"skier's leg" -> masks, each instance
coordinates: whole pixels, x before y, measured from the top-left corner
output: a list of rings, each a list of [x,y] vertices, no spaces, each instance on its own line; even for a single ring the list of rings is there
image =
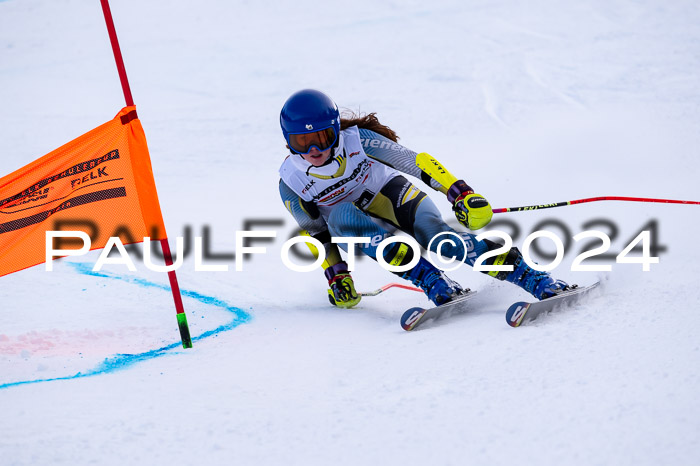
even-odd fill
[[[439,211],[431,199],[426,197],[417,208],[413,227],[415,239],[426,249],[438,253],[437,249],[442,239],[449,239],[453,241],[443,243],[439,252],[441,256],[458,258],[472,267],[479,256],[490,250],[488,242],[477,240],[473,234],[466,232],[458,232],[445,223]]]
[[[377,245],[385,238],[391,236],[391,233],[377,223],[367,214],[363,212],[351,203],[344,203],[335,207],[331,212],[327,220],[330,233],[334,237],[366,237],[371,238],[371,242],[358,245],[362,252],[375,260],[377,259]],[[448,301],[463,291],[459,285],[446,277],[433,265],[420,256],[418,264],[408,271],[394,274],[410,281],[421,288],[435,304],[441,304]],[[394,266],[409,264],[414,257],[414,251],[404,243],[396,242],[384,249],[383,258],[385,262]],[[347,245],[341,243],[340,247],[347,251]]]
[[[432,239],[441,233],[450,232],[460,236],[464,243],[453,237],[453,243],[444,243],[439,252],[442,256],[458,258],[472,267],[477,257],[488,251],[502,246],[489,240],[478,241],[475,236],[467,232],[458,233],[444,222],[440,213],[432,201],[427,198],[417,207],[414,224],[415,238],[424,248],[428,249],[429,243],[432,251],[438,253],[437,248],[441,238],[448,238],[452,235],[444,235],[430,244]],[[519,250],[515,246],[506,252],[488,259],[483,264],[513,265],[513,272],[499,271],[483,272],[500,280],[504,280],[516,284],[540,300],[550,297],[564,290],[568,285],[563,281],[554,279],[549,273],[535,270],[528,266]]]

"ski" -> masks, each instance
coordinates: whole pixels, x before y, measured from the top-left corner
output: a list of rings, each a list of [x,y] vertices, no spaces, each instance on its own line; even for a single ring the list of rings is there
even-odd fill
[[[584,287],[577,287],[559,295],[536,302],[516,302],[509,307],[506,313],[506,321],[512,327],[518,327],[535,319],[542,314],[559,308],[564,305],[569,305],[577,302],[600,284],[600,282],[596,282],[591,285]]]
[[[438,306],[427,308],[423,308],[417,307],[411,308],[404,312],[401,318],[401,325],[404,330],[411,331],[429,321],[451,314],[451,311],[460,310],[464,310],[466,306],[466,302],[476,295],[476,291],[467,290],[465,294],[447,303]]]

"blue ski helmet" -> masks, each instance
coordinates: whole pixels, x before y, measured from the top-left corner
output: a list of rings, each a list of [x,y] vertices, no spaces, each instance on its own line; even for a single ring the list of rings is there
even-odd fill
[[[340,130],[340,115],[337,105],[326,95],[319,91],[311,89],[305,89],[292,94],[283,105],[280,115],[280,124],[285,138],[289,147],[293,152],[301,154],[307,153],[314,147],[321,151],[337,146]]]

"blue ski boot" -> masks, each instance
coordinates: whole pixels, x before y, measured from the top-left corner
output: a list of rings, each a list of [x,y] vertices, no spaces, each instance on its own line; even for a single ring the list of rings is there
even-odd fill
[[[409,280],[416,286],[421,288],[432,302],[436,305],[441,305],[466,292],[458,283],[450,279],[425,258],[421,257],[417,265],[411,269],[401,274],[402,278]]]
[[[553,278],[548,272],[538,271],[528,266],[519,250],[514,247],[510,251],[486,260],[485,263],[492,265],[493,263],[507,265],[513,265],[513,272],[484,272],[500,280],[504,280],[515,284],[531,294],[538,299],[542,300],[572,289],[566,282]]]
[[[562,280],[554,279],[548,272],[533,270],[524,260],[521,255],[514,264],[514,270],[507,276],[505,280],[515,284],[527,291],[539,300],[549,298],[569,289],[569,285]]]

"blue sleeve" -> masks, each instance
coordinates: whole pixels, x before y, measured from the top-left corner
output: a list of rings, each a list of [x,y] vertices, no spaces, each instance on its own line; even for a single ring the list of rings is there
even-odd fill
[[[285,206],[295,219],[302,230],[306,230],[308,234],[321,242],[324,246],[326,259],[324,263],[324,267],[332,266],[343,260],[337,245],[332,243],[332,239],[328,229],[328,225],[320,214],[315,204],[311,202],[307,202],[303,200],[281,179],[279,185],[280,194]]]
[[[306,230],[309,234],[313,236],[328,230],[327,224],[323,218],[319,213],[315,204],[305,202],[281,179],[279,185],[280,195],[285,206],[295,219],[302,230]]]
[[[448,188],[442,186],[417,167],[416,162],[416,152],[401,145],[373,131],[367,129],[359,128],[360,139],[365,153],[371,158],[402,172],[420,179],[432,188],[446,194]]]

